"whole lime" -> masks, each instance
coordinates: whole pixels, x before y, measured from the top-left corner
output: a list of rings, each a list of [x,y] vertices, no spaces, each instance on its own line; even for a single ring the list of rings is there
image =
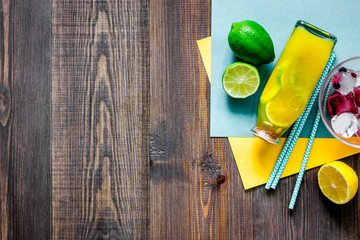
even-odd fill
[[[254,65],[260,65],[272,62],[274,60],[275,56],[273,41],[268,33],[261,25],[254,21],[248,20],[238,22],[234,22],[231,27],[228,37],[229,46],[237,57],[244,61]]]

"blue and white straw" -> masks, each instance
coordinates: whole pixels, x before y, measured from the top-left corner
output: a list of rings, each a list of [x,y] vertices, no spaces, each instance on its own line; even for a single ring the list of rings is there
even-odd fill
[[[311,96],[309,101],[306,106],[305,109],[295,123],[285,144],[276,163],[267,183],[265,186],[266,189],[272,188],[275,189],[277,185],[289,158],[300,134],[304,126],[308,116],[316,99],[321,87],[323,81],[330,70],[335,59],[335,55],[332,53],[315,88]]]
[[[299,190],[305,171],[305,170],[307,163],[312,147],[315,136],[316,135],[320,119],[320,111],[318,111],[316,116],[307,146],[303,160],[301,166],[296,182],[293,192],[290,202],[289,207],[289,209],[293,209],[298,195]]]
[[[298,119],[296,121],[286,141],[275,165],[267,182],[265,186],[265,188],[269,190],[279,169],[281,164],[282,164],[283,160],[292,141],[300,123],[303,117],[303,112]]]
[[[312,108],[317,96],[320,89],[321,88],[318,88],[319,83],[321,83],[320,86],[321,87],[324,78],[322,74],[322,76],[318,82],[310,99],[306,106],[305,111],[301,114],[303,115],[300,121],[299,125],[297,129],[294,129],[294,136],[290,142],[289,146],[286,152],[279,169],[275,177],[271,186],[272,189],[275,189],[278,183],[290,156],[300,135]]]
[[[320,120],[320,110],[318,110],[312,129],[310,136],[305,153],[301,167],[299,172],[293,192],[290,202],[289,207],[289,209],[294,209],[295,204],[298,194],[300,187],[305,171],[305,170],[310,153],[312,148],[313,142],[317,132],[318,127]],[[325,108],[330,93],[331,87],[331,83],[327,88],[325,93],[324,106]]]

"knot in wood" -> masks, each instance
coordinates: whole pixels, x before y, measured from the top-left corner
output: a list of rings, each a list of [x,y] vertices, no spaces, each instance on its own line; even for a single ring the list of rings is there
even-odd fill
[[[8,88],[6,87],[2,87],[0,90],[0,121],[2,125],[2,126],[6,126],[9,117],[10,103],[10,92]]]
[[[216,184],[220,185],[224,183],[225,183],[226,179],[225,175],[222,174],[220,175],[216,178]]]

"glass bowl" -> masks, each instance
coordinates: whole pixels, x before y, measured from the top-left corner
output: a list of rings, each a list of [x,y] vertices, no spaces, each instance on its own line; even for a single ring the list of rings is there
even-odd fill
[[[335,90],[332,88],[331,83],[332,78],[341,67],[344,67],[348,69],[352,69],[355,71],[360,71],[360,56],[355,56],[341,62],[332,69],[326,77],[321,87],[319,95],[319,108],[322,120],[324,124],[327,129],[335,138],[339,140],[345,144],[356,148],[360,148],[360,139],[355,135],[349,138],[345,138],[335,133],[331,125],[331,120],[332,118],[329,111],[327,103],[327,98],[333,94]]]

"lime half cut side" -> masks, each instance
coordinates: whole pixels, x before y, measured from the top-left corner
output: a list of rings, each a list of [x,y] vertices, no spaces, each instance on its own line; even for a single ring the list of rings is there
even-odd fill
[[[259,86],[260,82],[260,77],[258,72],[256,68],[248,64],[240,62],[236,62],[226,68],[222,78],[223,87],[225,91],[230,97],[237,98],[245,98],[249,96],[254,94],[257,90]]]

